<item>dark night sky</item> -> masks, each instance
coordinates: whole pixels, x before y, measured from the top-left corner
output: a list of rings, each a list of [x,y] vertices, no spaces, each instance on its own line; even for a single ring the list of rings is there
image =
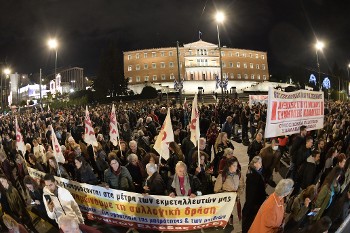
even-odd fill
[[[321,69],[326,70],[336,62],[344,69],[350,58],[350,1],[342,0],[224,0],[217,1],[211,0],[136,0],[130,1],[108,0],[0,0],[0,62],[6,62],[11,65],[12,69],[21,73],[30,73],[37,72],[40,68],[44,68],[44,73],[48,73],[54,66],[54,54],[47,49],[46,42],[48,37],[55,36],[59,39],[60,46],[58,52],[58,67],[70,65],[84,67],[86,75],[96,75],[101,52],[111,40],[117,42],[120,51],[124,51],[156,47],[166,47],[175,46],[177,40],[182,44],[198,40],[198,30],[203,31],[202,39],[209,42],[217,43],[216,26],[213,16],[217,9],[223,9],[227,17],[222,28],[221,38],[222,44],[231,47],[267,51],[270,71],[272,74],[286,70],[293,66],[316,67],[316,60],[314,46],[317,37],[325,42],[324,56],[321,56]]]

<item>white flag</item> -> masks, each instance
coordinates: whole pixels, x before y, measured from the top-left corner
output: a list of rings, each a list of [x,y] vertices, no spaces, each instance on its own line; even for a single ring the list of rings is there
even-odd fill
[[[50,112],[50,108],[48,104],[48,110],[46,111]]]
[[[52,134],[52,142],[53,154],[57,162],[65,164],[65,159],[62,152],[61,147],[57,139],[56,135],[52,126],[50,125],[49,129],[51,130]]]
[[[170,115],[170,108],[168,108],[167,116],[166,117],[160,132],[154,145],[154,149],[160,154],[160,156],[166,160],[169,158],[169,143],[174,141],[174,137],[171,120]]]
[[[15,120],[16,134],[16,149],[19,151],[21,151],[23,156],[25,155],[26,149],[22,135],[20,131],[20,129],[18,125],[17,116]]]
[[[186,98],[187,97],[185,97],[183,105],[183,109],[187,110],[188,106],[188,104]]]
[[[117,120],[116,121],[115,107],[113,103],[112,110],[110,116],[110,133],[109,131],[110,141],[114,144],[112,145],[117,146],[118,144],[119,138],[119,134]]]
[[[94,129],[93,129],[91,121],[89,116],[88,107],[86,106],[85,123],[85,129],[84,140],[87,144],[91,145],[95,145],[93,144],[98,142],[97,141],[95,135]]]
[[[192,141],[194,145],[197,145],[197,141],[198,141],[200,137],[199,120],[199,114],[197,102],[197,94],[195,94],[192,105],[192,109],[190,125],[190,129],[191,135],[190,140]]]

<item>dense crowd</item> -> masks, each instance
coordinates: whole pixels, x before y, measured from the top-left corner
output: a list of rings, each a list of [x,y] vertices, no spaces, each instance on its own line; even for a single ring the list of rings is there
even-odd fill
[[[59,176],[80,182],[116,189],[151,195],[186,196],[193,198],[197,196],[223,192],[237,192],[236,204],[229,222],[241,221],[243,233],[270,232],[326,232],[331,226],[335,229],[349,214],[350,196],[349,186],[350,180],[350,146],[350,105],[346,103],[327,103],[325,107],[325,123],[323,129],[309,132],[305,126],[300,127],[300,134],[269,139],[264,139],[267,106],[261,105],[250,106],[237,99],[226,99],[224,103],[204,105],[200,105],[200,138],[198,147],[191,142],[188,124],[191,116],[191,107],[185,106],[173,105],[170,112],[174,135],[174,142],[169,143],[170,156],[168,160],[162,159],[153,146],[167,113],[167,106],[149,101],[145,103],[116,103],[116,112],[120,136],[120,145],[114,146],[109,140],[109,116],[112,106],[100,105],[89,107],[90,117],[93,124],[97,142],[90,146],[84,142],[84,126],[85,108],[81,106],[69,109],[56,109],[49,111],[41,111],[32,109],[0,117],[0,128],[2,149],[0,153],[1,170],[0,183],[2,214],[1,226],[11,232],[37,232],[26,206],[31,205],[30,210],[64,232],[100,232],[94,228],[84,225],[84,220],[77,204],[68,190],[57,185],[53,176]],[[240,162],[237,158],[232,140],[248,145],[249,166],[247,174],[242,174]],[[53,155],[51,125],[60,144],[66,161],[64,164],[58,163]],[[279,171],[281,158],[291,163],[286,178],[276,183],[273,179],[273,171]],[[26,144],[26,153],[16,150],[15,115],[18,120],[20,129]],[[39,184],[29,176],[27,166],[46,173],[43,184]],[[266,191],[267,184],[276,190],[269,197]],[[245,190],[245,203],[240,202]]]

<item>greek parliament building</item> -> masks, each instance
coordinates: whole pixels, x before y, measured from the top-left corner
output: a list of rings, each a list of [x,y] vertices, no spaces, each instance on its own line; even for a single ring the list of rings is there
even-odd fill
[[[221,92],[221,85],[223,85],[225,91],[230,91],[234,89],[238,92],[242,92],[244,88],[250,87],[258,82],[268,81],[269,77],[267,58],[267,52],[222,47],[221,51],[222,55],[223,83],[221,83],[219,55],[218,45],[199,40],[199,41],[183,45],[179,49],[180,83],[178,76],[177,47],[147,49],[124,52],[124,77],[129,79],[129,87],[136,93],[140,93],[142,89],[145,85],[150,85],[165,92],[177,90],[182,83],[184,94],[190,94],[195,93],[200,89],[206,93]]]

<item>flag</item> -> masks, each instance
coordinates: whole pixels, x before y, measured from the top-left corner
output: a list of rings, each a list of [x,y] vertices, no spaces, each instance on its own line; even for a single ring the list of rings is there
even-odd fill
[[[183,105],[183,109],[187,110],[186,109],[188,108],[188,104],[186,98],[187,97],[185,97]]]
[[[118,144],[119,138],[119,134],[117,122],[116,117],[115,111],[115,107],[113,103],[112,108],[112,110],[110,116],[110,133],[109,131],[110,141],[114,144],[112,145],[117,146]]]
[[[85,129],[84,140],[87,144],[92,145],[97,142],[95,135],[94,129],[93,129],[91,121],[89,116],[88,107],[86,106],[85,123]]]
[[[196,92],[194,99],[193,99],[191,116],[190,127],[191,136],[190,139],[194,144],[195,145],[200,146],[196,144],[200,137],[199,120],[199,114],[197,102],[197,94]]]
[[[166,117],[160,132],[158,136],[154,145],[154,149],[160,154],[160,156],[166,160],[169,158],[169,146],[168,148],[169,143],[174,141],[174,137],[171,120],[170,115],[170,108],[168,108],[167,116]]]
[[[200,32],[199,30],[199,40],[201,40],[202,34],[201,30]]]
[[[48,104],[48,110],[46,111],[50,112],[50,108]]]
[[[19,151],[21,151],[23,156],[25,155],[26,149],[22,135],[20,131],[20,129],[18,125],[17,116],[15,120],[16,134],[16,149]]]
[[[211,150],[211,155],[210,162],[214,162],[213,161],[215,157],[215,154],[214,145],[212,145]]]
[[[52,137],[52,142],[53,154],[57,162],[65,164],[65,159],[62,152],[61,147],[57,139],[56,135],[52,126],[51,124],[49,127],[50,131],[51,129]]]

